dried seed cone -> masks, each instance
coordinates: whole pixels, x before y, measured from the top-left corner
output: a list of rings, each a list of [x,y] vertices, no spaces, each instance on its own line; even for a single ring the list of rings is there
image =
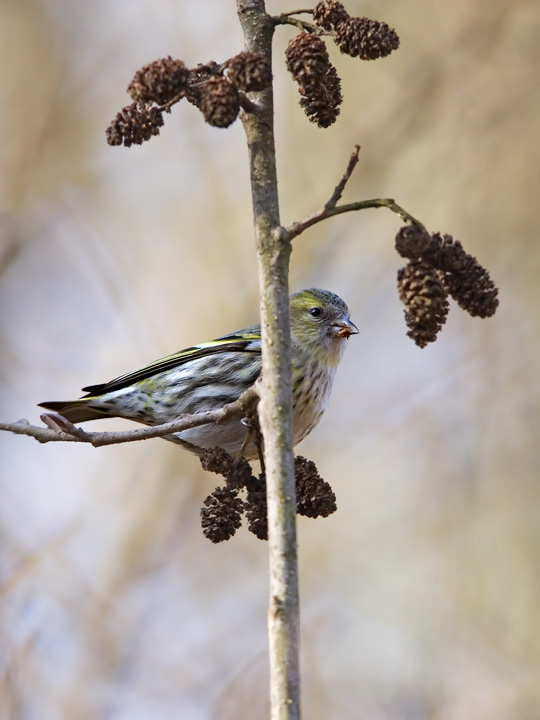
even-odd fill
[[[214,447],[203,452],[200,457],[201,466],[206,471],[212,472],[221,475],[226,478],[227,486],[234,489],[242,489],[252,478],[252,471],[249,462],[244,458],[235,460],[222,448],[218,447]]]
[[[267,502],[265,474],[261,474],[259,478],[253,480],[249,483],[247,497],[245,503],[245,512],[248,523],[248,530],[254,534],[259,539],[264,540],[268,540]]]
[[[207,81],[214,77],[220,77],[221,73],[218,64],[213,61],[205,64],[200,64],[189,72],[185,96],[188,101],[200,110],[201,108],[204,86]]]
[[[218,487],[204,500],[204,506],[201,510],[201,522],[203,530],[203,535],[215,543],[230,539],[241,525],[241,516],[244,506],[243,501],[237,496],[237,492],[227,487]]]
[[[413,224],[402,227],[398,232],[395,239],[395,246],[397,251],[402,257],[410,259],[417,259],[430,248],[431,241],[431,237],[427,231],[422,226]]]
[[[234,470],[234,459],[222,448],[218,447],[214,447],[203,452],[200,456],[201,467],[206,471],[215,473],[227,477]]]
[[[235,86],[225,78],[220,76],[211,77],[211,78],[200,87],[200,108],[206,121],[211,125],[217,127],[226,128],[236,120],[240,109],[238,90]]]
[[[159,129],[163,124],[162,109],[154,107],[148,110],[134,103],[123,108],[115,117],[106,131],[107,142],[111,145],[123,145],[128,147],[134,144],[141,144],[160,132]]]
[[[446,292],[441,282],[438,271],[426,260],[413,260],[406,266],[398,271],[398,288],[399,296],[405,307],[405,315],[406,323],[409,329],[407,335],[412,338],[417,345],[422,348],[435,340],[442,326],[446,321],[449,306]]]
[[[335,41],[342,53],[365,60],[373,60],[388,55],[399,47],[399,38],[396,32],[385,23],[367,18],[350,18],[338,24],[335,33]]]
[[[147,64],[136,72],[127,89],[133,100],[140,103],[149,103],[154,102],[158,105],[162,105],[176,98],[182,97],[186,87],[189,71],[182,61],[169,56]]]
[[[315,23],[320,27],[328,31],[334,30],[338,25],[346,20],[350,17],[342,3],[335,0],[321,0],[316,6],[313,12],[313,18]]]
[[[240,90],[246,92],[262,90],[270,86],[272,79],[272,72],[271,67],[267,60],[262,56],[251,52],[242,52],[228,61],[227,65],[228,79]]]
[[[337,510],[336,497],[330,485],[320,477],[314,462],[308,460],[300,455],[295,458],[295,472],[297,513],[301,515],[313,518],[320,517],[326,517]]]
[[[305,33],[301,33],[293,38],[289,43],[286,52],[286,59],[287,67],[295,79],[301,86],[306,87],[314,86],[318,84],[326,74],[330,66],[330,62],[326,46],[323,40],[316,35]]]
[[[498,291],[487,270],[472,256],[465,251],[460,241],[455,240],[449,235],[442,236],[438,233],[433,235],[428,257],[440,271],[443,285],[450,296],[465,310],[471,315],[486,318],[494,314],[499,304]]]
[[[310,121],[315,123],[320,127],[326,128],[333,124],[336,120],[340,113],[340,106],[343,100],[341,92],[341,81],[334,66],[330,65],[329,69],[318,85],[301,88],[301,96],[300,104]]]

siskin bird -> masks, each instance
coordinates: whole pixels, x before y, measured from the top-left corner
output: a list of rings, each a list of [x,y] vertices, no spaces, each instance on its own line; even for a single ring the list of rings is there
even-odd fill
[[[109,417],[123,417],[151,426],[171,421],[183,414],[217,409],[235,400],[258,379],[261,369],[261,327],[257,325],[184,350],[158,360],[139,370],[118,377],[107,383],[85,387],[86,395],[77,400],[65,402],[43,402],[40,406],[58,413],[73,423]],[[298,443],[312,431],[326,409],[336,369],[342,355],[347,337],[359,331],[349,318],[349,311],[342,299],[327,290],[305,289],[290,296],[290,309],[294,445]],[[177,433],[167,438],[198,454],[209,448],[220,446],[234,457],[240,454],[249,459],[257,457],[256,447],[246,436],[249,431],[239,418],[222,425],[208,424]]]

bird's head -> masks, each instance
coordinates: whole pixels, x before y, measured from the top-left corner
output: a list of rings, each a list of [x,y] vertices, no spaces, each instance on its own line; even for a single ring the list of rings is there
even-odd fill
[[[344,348],[344,342],[351,334],[357,334],[358,330],[349,318],[349,309],[343,300],[332,292],[311,288],[293,294],[290,298],[290,311],[291,335],[298,345],[314,355],[318,359],[323,360],[329,364],[334,365],[338,363]]]

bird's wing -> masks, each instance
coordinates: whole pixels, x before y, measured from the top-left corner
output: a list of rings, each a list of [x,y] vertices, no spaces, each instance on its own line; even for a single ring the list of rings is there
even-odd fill
[[[83,388],[83,391],[88,393],[85,397],[94,397],[112,391],[121,389],[162,372],[179,366],[189,361],[216,353],[231,352],[261,353],[260,329],[256,326],[242,331],[224,336],[215,340],[197,345],[157,360],[138,370],[120,376],[107,383],[88,386]]]

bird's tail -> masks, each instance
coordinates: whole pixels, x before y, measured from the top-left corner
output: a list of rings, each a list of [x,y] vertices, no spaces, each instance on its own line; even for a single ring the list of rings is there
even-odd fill
[[[110,417],[107,413],[88,405],[88,401],[85,397],[74,401],[53,401],[40,403],[39,406],[51,411],[55,412],[61,415],[71,422],[74,423]]]

